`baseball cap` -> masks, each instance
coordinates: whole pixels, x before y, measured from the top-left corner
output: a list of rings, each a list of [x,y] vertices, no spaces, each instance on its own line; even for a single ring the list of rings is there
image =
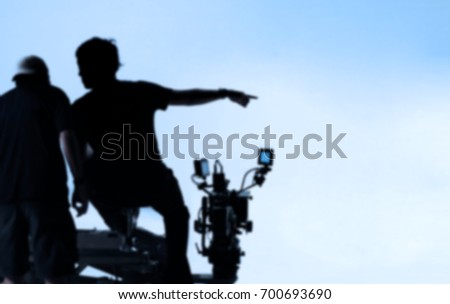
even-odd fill
[[[43,59],[37,56],[31,55],[33,56],[28,56],[21,60],[18,66],[17,72],[13,79],[21,75],[35,75],[42,76],[48,78],[49,74],[49,72],[46,64]]]

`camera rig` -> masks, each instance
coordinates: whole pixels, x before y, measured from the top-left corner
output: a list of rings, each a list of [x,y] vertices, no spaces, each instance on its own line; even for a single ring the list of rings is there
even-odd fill
[[[198,218],[194,223],[194,230],[201,234],[201,245],[197,247],[198,252],[207,258],[213,267],[212,272],[212,281],[219,283],[234,283],[237,279],[237,274],[242,256],[245,254],[240,245],[239,236],[244,232],[250,233],[253,228],[253,222],[248,219],[248,206],[251,199],[249,189],[263,185],[267,173],[271,171],[274,157],[273,149],[259,149],[258,166],[247,171],[243,178],[240,190],[228,190],[229,181],[226,179],[223,167],[219,160],[215,160],[212,178],[212,184],[208,184],[207,179],[210,174],[208,161],[204,159],[194,161],[195,172],[192,176],[192,180],[198,188],[207,194],[202,198],[201,207],[198,214]],[[251,185],[245,186],[246,179],[250,173],[254,173]]]

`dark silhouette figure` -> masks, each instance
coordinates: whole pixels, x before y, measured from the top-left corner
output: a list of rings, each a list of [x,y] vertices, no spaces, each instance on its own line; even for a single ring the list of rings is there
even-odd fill
[[[94,153],[86,161],[86,170],[91,188],[91,201],[109,227],[114,230],[125,233],[127,228],[127,220],[123,211],[123,207],[151,206],[163,216],[166,234],[168,269],[167,283],[192,283],[192,278],[186,254],[187,249],[189,216],[177,180],[170,169],[164,165],[159,154],[154,129],[154,114],[157,109],[164,110],[170,105],[184,105],[188,106],[202,104],[227,97],[245,107],[252,97],[241,92],[229,90],[173,90],[153,83],[142,81],[133,82],[117,80],[116,75],[120,65],[117,47],[111,40],[92,38],[81,45],[75,52],[83,85],[91,91],[76,101],[73,107],[73,112],[76,122],[78,135],[82,144],[88,144]],[[111,150],[105,147],[111,144],[115,144],[120,147],[120,153],[111,160]],[[132,145],[146,145],[146,155],[139,154],[139,149],[129,147],[128,143]],[[121,134],[121,141],[115,142],[108,138],[108,134]],[[151,140],[142,141],[143,138],[149,138],[146,134],[152,134]],[[127,127],[129,132],[123,133]]]
[[[48,69],[44,61],[35,55],[26,58],[20,63],[19,72],[13,79],[17,86],[0,97],[0,276],[4,277],[4,283],[23,282],[24,276],[29,269],[29,244],[33,255],[35,269],[37,275],[48,282],[63,282],[74,272],[74,263],[77,258],[75,227],[69,211],[66,174],[60,142],[64,145],[64,152],[76,179],[82,179],[81,164],[75,137],[71,134],[70,106],[69,101],[64,92],[50,84]],[[84,187],[80,182],[77,195],[81,201],[86,202],[87,194]]]

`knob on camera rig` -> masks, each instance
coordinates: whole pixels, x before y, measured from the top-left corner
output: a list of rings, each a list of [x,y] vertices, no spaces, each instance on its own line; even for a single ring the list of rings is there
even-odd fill
[[[201,245],[197,247],[198,252],[207,258],[213,266],[213,281],[220,283],[234,283],[237,279],[237,273],[241,258],[244,254],[240,246],[238,236],[244,232],[251,232],[254,224],[248,218],[248,203],[251,198],[249,190],[256,186],[262,186],[265,180],[265,175],[270,172],[273,164],[274,154],[272,149],[259,149],[258,166],[247,171],[243,178],[240,190],[228,190],[229,181],[226,179],[223,167],[219,160],[215,160],[212,178],[212,184],[208,184],[207,180],[210,174],[209,164],[206,159],[194,160],[194,166],[195,172],[192,176],[192,181],[203,191],[208,195],[203,197],[197,220],[193,223],[195,231],[201,234]],[[245,187],[246,177],[253,172],[253,182]]]

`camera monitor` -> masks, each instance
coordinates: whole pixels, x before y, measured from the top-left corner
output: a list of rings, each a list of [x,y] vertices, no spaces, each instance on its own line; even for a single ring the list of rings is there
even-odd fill
[[[260,149],[259,157],[258,160],[258,164],[266,166],[270,166],[273,164],[274,154],[272,149]]]
[[[195,175],[197,176],[205,179],[210,173],[208,160],[206,159],[202,159],[200,160],[195,160],[194,163]]]

